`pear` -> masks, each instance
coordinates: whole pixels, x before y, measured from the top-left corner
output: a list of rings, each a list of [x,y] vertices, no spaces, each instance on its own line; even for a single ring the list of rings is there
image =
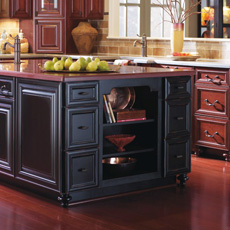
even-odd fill
[[[88,66],[88,63],[92,62],[92,60],[89,56],[86,60]]]
[[[99,72],[100,71],[109,71],[110,70],[109,67],[108,63],[105,61],[99,61],[97,64]]]
[[[59,60],[61,61],[57,61],[54,65],[54,70],[57,71],[62,71],[64,68],[63,61]]]
[[[44,66],[45,70],[49,71],[53,71],[54,69],[54,62],[52,61],[46,61],[44,64]]]
[[[93,61],[89,63],[86,68],[87,71],[92,72],[96,71],[98,67],[97,64],[97,62]]]
[[[55,57],[52,59],[53,63],[55,63],[59,60],[57,59],[59,58]]]
[[[78,61],[81,67],[81,70],[85,70],[87,66],[87,63],[84,57],[80,57],[77,61],[77,63]]]
[[[62,57],[61,60],[65,62],[66,61],[66,57]]]
[[[65,60],[64,65],[65,69],[68,70],[69,70],[70,65],[73,63],[72,58],[71,59],[69,58]]]
[[[78,64],[80,63],[76,61],[72,63],[69,68],[69,71],[76,71],[76,72],[80,70],[81,68],[80,64]]]

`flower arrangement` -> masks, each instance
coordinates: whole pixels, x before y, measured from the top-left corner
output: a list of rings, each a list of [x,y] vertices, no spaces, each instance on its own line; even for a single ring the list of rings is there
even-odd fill
[[[200,14],[200,12],[195,12],[194,10],[201,2],[201,0],[188,0],[188,7],[186,8],[185,4],[185,0],[181,4],[181,0],[165,0],[165,2],[164,4],[159,1],[161,0],[156,0],[157,3],[155,5],[160,7],[170,16],[172,24],[173,23],[182,23],[188,18],[192,15],[196,14]]]

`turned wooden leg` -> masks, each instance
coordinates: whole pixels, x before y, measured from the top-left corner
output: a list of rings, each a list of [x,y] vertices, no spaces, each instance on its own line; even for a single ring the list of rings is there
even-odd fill
[[[61,206],[64,207],[68,207],[69,203],[69,202],[72,198],[73,197],[69,196],[69,194],[61,194],[58,198],[59,201],[61,201]]]
[[[186,182],[189,178],[187,175],[188,174],[180,174],[177,178],[180,182],[180,186],[185,186]]]
[[[225,156],[225,161],[230,161],[230,152],[226,152],[224,153],[223,154],[224,158]]]

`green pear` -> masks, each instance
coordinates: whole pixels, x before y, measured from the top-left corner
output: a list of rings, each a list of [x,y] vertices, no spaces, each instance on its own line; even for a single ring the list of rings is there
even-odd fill
[[[92,72],[96,71],[98,67],[97,64],[97,62],[93,61],[89,63],[86,68],[87,71]]]
[[[62,57],[61,60],[65,62],[66,58],[67,57]]]
[[[61,61],[57,61],[54,65],[54,70],[57,71],[62,71],[64,68],[63,61],[59,60]]]
[[[44,66],[45,70],[49,71],[53,71],[54,69],[54,62],[52,61],[46,61],[44,64]]]
[[[109,71],[110,70],[109,67],[108,63],[105,61],[99,61],[97,64],[99,72],[100,71]]]
[[[69,59],[69,58],[65,60],[64,65],[65,69],[68,70],[69,70],[70,65],[73,63],[72,59]]]
[[[81,70],[85,70],[87,66],[87,63],[84,57],[80,57],[77,61],[77,63],[78,61],[81,67]]]
[[[76,72],[80,70],[81,68],[80,64],[78,64],[80,63],[76,61],[72,63],[69,68],[69,71],[76,71]]]
[[[57,59],[59,58],[55,57],[52,59],[53,63],[55,63],[59,60]]]
[[[95,58],[94,60],[96,63],[100,62],[100,59],[99,58]]]
[[[86,60],[88,66],[88,62],[89,64],[92,60],[89,56]]]

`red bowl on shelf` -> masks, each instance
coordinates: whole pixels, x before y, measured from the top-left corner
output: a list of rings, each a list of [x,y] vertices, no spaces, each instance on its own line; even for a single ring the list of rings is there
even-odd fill
[[[113,135],[105,136],[105,138],[115,145],[117,147],[117,151],[120,152],[124,152],[125,150],[124,146],[125,146],[130,143],[135,139],[136,135],[128,134],[116,134],[118,135]]]

